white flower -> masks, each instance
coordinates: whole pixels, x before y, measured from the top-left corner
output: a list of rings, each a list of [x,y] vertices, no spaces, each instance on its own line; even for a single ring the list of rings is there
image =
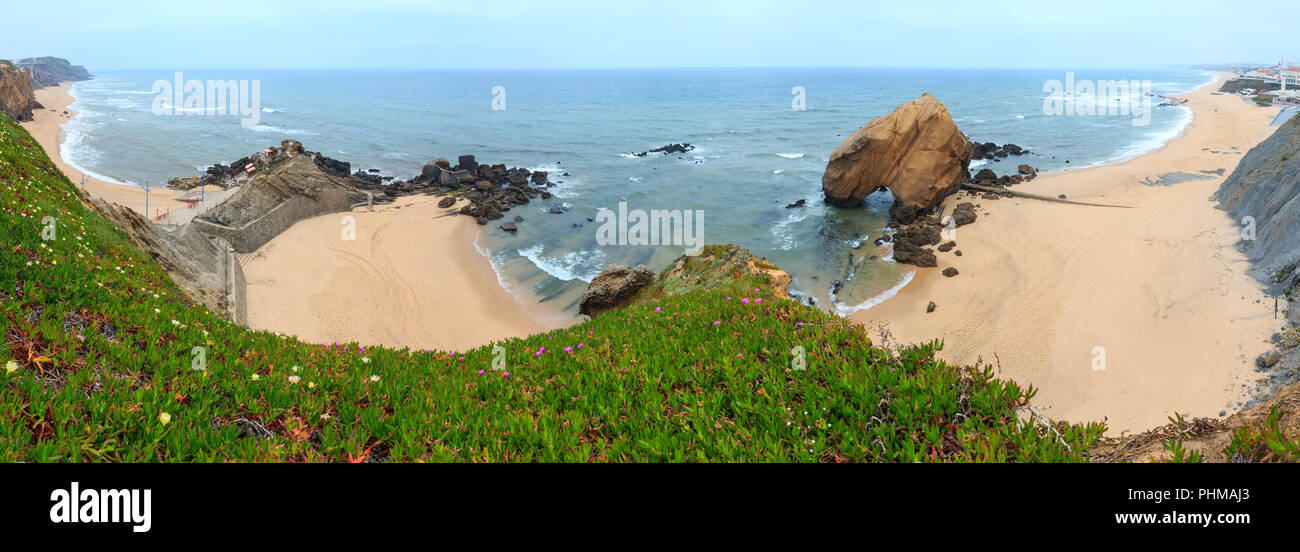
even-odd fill
[[[156,308],[153,309],[155,313],[159,313],[161,312],[160,309]]]
[[[367,357],[362,357],[361,359],[363,363],[369,363],[370,361],[371,360]]]
[[[293,376],[289,376],[288,381],[292,384],[296,384],[300,381],[300,377],[296,375],[291,375]]]
[[[371,382],[379,382],[381,378],[377,375],[371,375],[369,379],[370,379]]]
[[[297,372],[301,370],[301,369],[299,366],[295,365],[291,368],[292,371]]]

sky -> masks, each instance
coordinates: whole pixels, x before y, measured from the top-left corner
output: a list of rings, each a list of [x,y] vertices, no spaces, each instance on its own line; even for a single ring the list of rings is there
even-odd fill
[[[1117,69],[1300,59],[1300,8],[1282,8],[1287,2],[1260,3],[1193,0],[1158,2],[1147,0],[1073,2],[936,0],[689,0],[682,2],[637,2],[626,0],[366,0],[158,2],[77,0],[50,3],[22,0],[5,7],[7,21],[0,33],[0,58],[55,55],[97,71],[116,69],[557,69],[697,67],[863,67]]]

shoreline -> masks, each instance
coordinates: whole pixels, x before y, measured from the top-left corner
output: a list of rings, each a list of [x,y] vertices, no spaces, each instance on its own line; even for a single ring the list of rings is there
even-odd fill
[[[147,198],[148,212],[146,212],[146,193],[144,189],[131,185],[112,182],[81,170],[64,160],[63,139],[65,134],[62,125],[76,116],[76,110],[70,106],[77,100],[68,92],[73,84],[71,81],[35,90],[36,100],[45,107],[35,112],[33,121],[20,123],[37,141],[57,167],[78,188],[82,179],[86,179],[85,190],[91,197],[126,206],[152,220],[158,212],[187,208],[188,204],[174,199],[200,189],[183,192],[166,188],[161,186],[150,191]],[[209,194],[222,191],[215,187],[206,187]]]
[[[1040,389],[1035,405],[1049,407],[1048,417],[1075,422],[1107,420],[1112,433],[1161,426],[1175,413],[1220,418],[1236,411],[1253,387],[1253,360],[1268,347],[1273,311],[1262,284],[1246,273],[1250,266],[1233,246],[1241,229],[1209,198],[1246,153],[1276,129],[1268,126],[1274,110],[1254,107],[1215,93],[1226,75],[1218,74],[1214,82],[1173,98],[1186,98],[1194,116],[1179,135],[1152,152],[1125,161],[1043,174],[1015,189],[1050,196],[1068,194],[1069,199],[1129,205],[1135,209],[1104,209],[1044,203],[1014,198],[991,200],[962,191],[944,202],[944,213],[960,202],[975,202],[980,220],[957,231],[957,248],[964,256],[940,252],[938,268],[917,268],[914,279],[892,298],[848,316],[867,325],[876,337],[882,322],[897,342],[912,344],[942,337],[947,345],[939,356],[948,361],[998,366],[1000,375]],[[1191,174],[1194,179],[1153,187],[1142,182],[1173,173]],[[953,279],[938,275],[947,266],[960,270]],[[925,313],[930,300],[937,304],[936,313]]]
[[[321,320],[299,307],[323,300],[346,301],[344,290],[369,290],[367,278],[355,271],[355,265],[340,264],[341,254],[317,239],[339,235],[338,218],[349,213],[337,213],[301,221],[254,253],[250,261],[241,261],[247,278],[249,327],[299,336],[305,342],[330,341],[428,349],[461,350],[512,337],[521,337],[572,324],[572,320],[538,303],[535,308],[528,305],[525,291],[512,292],[500,283],[500,276],[477,247],[478,228],[469,217],[434,218],[433,206],[439,198],[418,195],[378,208],[372,213],[353,211],[358,223],[358,238],[363,237],[363,221],[374,222],[399,209],[427,214],[422,225],[403,217],[397,228],[407,235],[420,235],[420,243],[403,242],[403,255],[397,255],[397,270],[404,278],[419,273],[448,275],[453,282],[430,282],[425,295],[406,298],[441,315],[447,309],[469,309],[456,312],[454,320],[414,321],[390,316],[393,311],[361,307],[351,312],[321,308],[336,315],[336,319]],[[123,205],[151,219],[154,213],[145,213],[145,190],[136,186],[112,182],[76,168],[63,158],[63,123],[75,117],[74,98],[69,92],[71,81],[34,91],[44,109],[36,111],[32,122],[21,123],[74,185],[86,178],[85,190],[91,197]],[[179,191],[159,187],[148,194],[149,211],[186,209],[186,203],[173,199],[199,190]],[[319,226],[321,231],[268,260],[266,254],[273,245],[285,243]],[[409,322],[425,331],[408,336],[388,324],[394,320]],[[335,279],[341,283],[339,298],[311,285]],[[208,186],[209,202],[225,200],[224,189]],[[377,304],[386,300],[380,293],[367,299]],[[377,232],[399,221],[386,221],[376,227]],[[444,266],[460,267],[464,270],[441,271]],[[283,271],[278,278],[262,270]],[[332,331],[347,327],[346,334]],[[365,326],[367,331],[352,331]]]
[[[465,204],[461,201],[449,209],[437,208],[438,196],[410,196],[368,212],[363,210],[329,214],[302,220],[240,261],[247,280],[250,328],[293,335],[305,342],[375,345],[456,352],[511,338],[523,337],[570,325],[575,320],[553,315],[542,303],[531,304],[502,285],[490,259],[481,254],[475,243],[481,231],[470,217],[442,215]],[[355,240],[340,239],[341,221],[350,216],[355,222]]]

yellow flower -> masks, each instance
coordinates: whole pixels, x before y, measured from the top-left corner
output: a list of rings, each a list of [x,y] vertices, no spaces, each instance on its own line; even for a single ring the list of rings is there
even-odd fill
[[[308,384],[309,389],[313,389],[317,386],[314,383],[314,382],[309,381]]]
[[[253,381],[257,381],[260,379],[260,375],[256,373],[255,373],[251,375],[252,382]]]
[[[18,370],[18,366],[17,361],[11,360],[6,363],[5,368],[6,373],[12,373]]]
[[[171,415],[166,412],[162,412],[158,417],[158,419],[162,425],[167,425],[171,420]]]

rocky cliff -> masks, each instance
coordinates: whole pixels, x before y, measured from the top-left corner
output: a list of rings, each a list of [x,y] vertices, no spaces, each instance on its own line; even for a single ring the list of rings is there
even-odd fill
[[[312,153],[304,151],[299,143],[287,140],[280,148],[273,148],[258,165],[267,167],[242,183],[238,192],[221,204],[194,219],[191,223],[205,234],[225,238],[239,254],[252,252],[300,220],[324,214],[350,210],[353,205],[367,201],[366,193],[349,184],[349,178],[323,170]]]
[[[123,230],[131,242],[145,251],[168,272],[174,282],[194,301],[203,305],[213,312],[240,324],[247,324],[247,311],[244,274],[238,263],[222,244],[197,231],[193,225],[187,224],[172,232],[164,230],[129,208],[96,200],[92,204],[96,211]]]
[[[92,78],[84,66],[72,66],[68,60],[60,58],[48,57],[30,58],[16,61],[17,65],[28,74],[29,79],[32,88],[37,89],[49,86],[54,86],[66,81],[77,81],[88,80]]]
[[[1270,137],[1245,155],[1235,171],[1227,178],[1216,195],[1221,207],[1243,226],[1241,248],[1253,265],[1252,273],[1290,303],[1286,313],[1288,326],[1271,338],[1275,348],[1264,353],[1255,361],[1262,377],[1258,394],[1266,397],[1300,380],[1300,303],[1300,198],[1300,118],[1294,118],[1281,127]]]
[[[699,255],[682,255],[656,275],[648,266],[629,267],[621,265],[609,266],[593,280],[580,300],[579,313],[592,317],[636,303],[666,297],[708,291],[732,284],[738,278],[753,278],[778,298],[790,298],[789,289],[792,282],[791,276],[766,260],[741,247],[728,244],[705,246]]]
[[[42,107],[36,100],[27,75],[20,70],[8,64],[0,62],[0,112],[19,122],[31,121],[33,117],[33,111]]]
[[[970,143],[957,127],[945,106],[930,94],[924,94],[919,98],[901,105],[888,115],[874,119],[859,129],[832,153],[823,177],[823,189],[828,203],[844,207],[857,207],[866,196],[882,188],[889,188],[895,199],[890,215],[902,223],[909,222],[956,191],[968,176],[967,171],[973,153]]]
[[[1225,181],[1216,195],[1222,209],[1227,211],[1239,222],[1248,217],[1253,217],[1255,224],[1255,239],[1243,239],[1240,246],[1255,266],[1256,275],[1264,279],[1274,279],[1280,273],[1300,262],[1300,118],[1293,118],[1270,137],[1246,154],[1237,168]]]

